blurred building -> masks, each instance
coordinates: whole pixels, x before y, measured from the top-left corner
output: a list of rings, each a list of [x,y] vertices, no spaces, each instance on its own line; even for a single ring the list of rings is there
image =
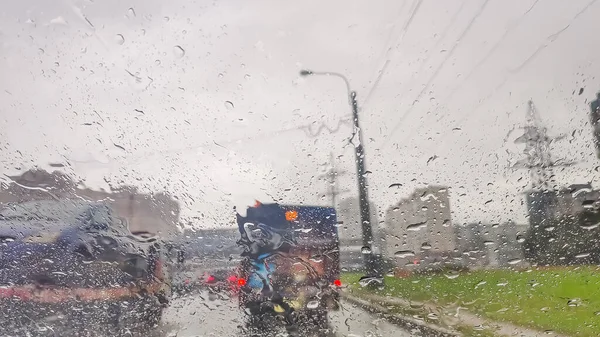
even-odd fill
[[[413,264],[430,264],[444,261],[454,254],[457,248],[455,235],[451,220],[451,214],[448,188],[443,186],[430,186],[417,189],[408,197],[401,200],[395,205],[389,208],[386,213],[385,225],[385,249],[388,259],[392,260],[396,266],[403,266]]]
[[[523,242],[528,228],[527,224],[518,224],[511,221],[499,224],[485,223],[472,223],[460,226],[456,226],[455,230],[460,263],[465,266],[473,269],[482,268],[492,268],[505,267],[521,263],[524,258]]]
[[[527,208],[530,224],[534,225],[541,223],[543,219],[556,219],[568,215],[576,215],[580,214],[587,208],[597,207],[600,200],[600,190],[594,190],[591,184],[587,183],[585,184],[574,184],[568,187],[559,190],[527,191],[526,196]]]
[[[169,195],[165,193],[143,193],[133,186],[119,186],[109,192],[102,190],[98,191],[79,187],[71,177],[59,171],[55,171],[51,173],[44,170],[29,170],[18,176],[9,177],[12,182],[0,185],[0,204],[12,202],[22,202],[34,200],[85,199],[85,200],[105,202],[113,207],[118,216],[127,220],[131,231],[145,231],[155,233],[171,239],[179,234],[178,226],[180,209],[179,203]]]

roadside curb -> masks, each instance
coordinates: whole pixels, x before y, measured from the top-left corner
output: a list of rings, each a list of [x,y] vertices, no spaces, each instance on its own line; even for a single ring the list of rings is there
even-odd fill
[[[394,320],[399,319],[406,323],[405,324],[398,324],[404,326],[410,324],[423,327],[428,331],[435,331],[435,334],[424,334],[424,336],[462,336],[463,334],[457,331],[419,320],[412,317],[396,314],[392,314],[386,305],[403,307],[410,306],[410,302],[403,299],[395,298],[386,298],[374,295],[368,295],[361,297],[355,296],[343,291],[342,296],[349,302],[362,306],[368,311],[386,314],[386,318],[391,317],[390,322],[397,324]],[[547,336],[560,337],[568,337],[552,331],[542,331],[520,326],[505,322],[492,321],[463,310],[459,317],[445,317],[451,318],[450,327],[459,324],[463,324],[474,327],[478,326],[482,327],[486,326],[496,334],[500,336],[539,337]],[[430,306],[424,306],[430,309],[436,309]]]
[[[407,316],[391,313],[390,310],[382,306],[349,294],[346,292],[341,292],[341,297],[351,304],[357,305],[372,313],[382,314],[385,319],[394,324],[399,326],[412,333],[417,333],[422,336],[433,337],[458,337],[463,335],[458,332],[454,331],[435,325]]]

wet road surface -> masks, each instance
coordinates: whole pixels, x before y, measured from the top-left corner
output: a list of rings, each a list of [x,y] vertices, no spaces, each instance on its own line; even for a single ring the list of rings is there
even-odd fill
[[[243,322],[243,314],[236,305],[237,298],[219,298],[215,296],[210,296],[206,291],[196,294],[183,297],[173,300],[172,304],[165,312],[163,319],[160,335],[166,337],[227,336],[236,337],[245,335],[241,329]],[[339,311],[331,313],[329,317],[330,327],[333,332],[332,336],[343,336],[356,337],[360,336],[371,337],[379,336],[406,337],[413,335],[377,316],[369,313],[359,307],[343,302],[343,308]]]

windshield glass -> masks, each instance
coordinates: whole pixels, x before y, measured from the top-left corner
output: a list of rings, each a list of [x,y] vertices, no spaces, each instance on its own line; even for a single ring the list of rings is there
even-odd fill
[[[600,336],[600,91],[599,2],[595,0],[384,0],[380,1],[170,0],[71,0],[59,1],[25,0],[5,3],[0,15],[0,289],[0,336],[425,336]]]

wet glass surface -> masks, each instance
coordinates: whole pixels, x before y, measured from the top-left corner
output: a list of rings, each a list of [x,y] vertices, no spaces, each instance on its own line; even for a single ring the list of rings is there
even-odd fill
[[[597,0],[418,0],[287,2],[270,0],[164,1],[71,0],[53,3],[30,0],[5,3],[0,17],[0,336],[586,336],[600,336],[599,270],[600,260],[600,68],[598,44],[600,5]]]

